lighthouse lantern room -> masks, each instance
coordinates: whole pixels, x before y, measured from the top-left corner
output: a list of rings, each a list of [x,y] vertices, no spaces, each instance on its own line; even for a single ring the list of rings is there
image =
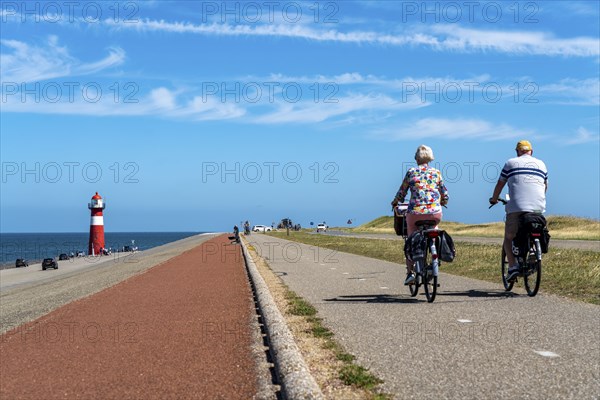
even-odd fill
[[[105,207],[105,204],[102,197],[96,192],[88,206],[91,211],[91,217],[90,230],[88,254],[93,256],[97,255],[101,255],[105,247],[103,215],[103,211]]]

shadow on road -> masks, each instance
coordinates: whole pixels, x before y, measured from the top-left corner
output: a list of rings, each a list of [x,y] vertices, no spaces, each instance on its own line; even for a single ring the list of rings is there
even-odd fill
[[[382,294],[374,294],[372,295],[355,295],[339,296],[334,298],[324,299],[324,301],[329,302],[336,302],[359,303],[416,303],[420,301],[415,298],[410,298],[390,295]]]
[[[520,295],[515,293],[501,290],[491,291],[486,291],[480,290],[473,289],[466,291],[438,291],[437,296],[453,296],[462,297],[485,298],[508,298],[517,297]]]

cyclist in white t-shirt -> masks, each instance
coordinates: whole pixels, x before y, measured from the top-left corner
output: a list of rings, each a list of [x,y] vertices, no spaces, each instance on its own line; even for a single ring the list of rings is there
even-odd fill
[[[509,265],[507,280],[512,281],[519,275],[519,265],[512,251],[512,241],[518,230],[520,216],[527,212],[545,212],[546,202],[546,193],[548,185],[548,175],[546,166],[544,162],[532,156],[533,150],[530,141],[522,140],[517,143],[516,149],[517,157],[508,160],[503,168],[490,200],[490,204],[496,204],[504,186],[508,183],[510,200],[506,206],[506,217],[504,241],[503,245]]]

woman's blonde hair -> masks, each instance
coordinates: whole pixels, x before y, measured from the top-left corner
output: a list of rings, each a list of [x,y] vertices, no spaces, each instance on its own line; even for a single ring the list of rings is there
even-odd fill
[[[434,157],[432,149],[428,146],[424,145],[422,145],[417,148],[417,150],[415,154],[415,159],[417,163],[419,165],[428,163],[434,160]]]

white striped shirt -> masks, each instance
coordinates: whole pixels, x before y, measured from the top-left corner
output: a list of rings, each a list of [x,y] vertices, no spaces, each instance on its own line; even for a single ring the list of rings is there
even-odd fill
[[[545,191],[548,174],[547,169],[544,162],[527,154],[520,157],[511,158],[506,163],[500,175],[500,180],[508,183],[510,199],[506,207],[506,213],[521,212],[545,212],[546,200]]]

